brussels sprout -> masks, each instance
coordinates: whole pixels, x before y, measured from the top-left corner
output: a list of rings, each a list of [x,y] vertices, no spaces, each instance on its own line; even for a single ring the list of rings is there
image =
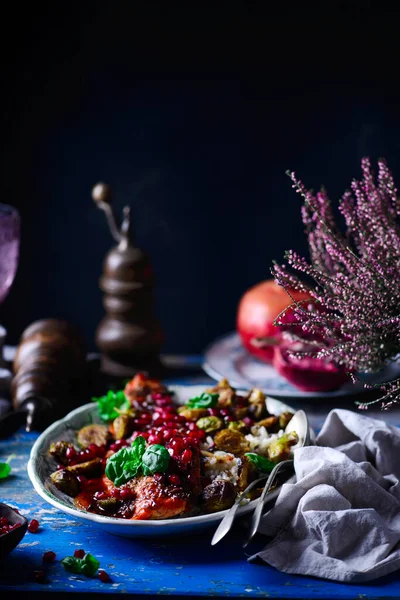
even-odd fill
[[[67,470],[71,473],[75,475],[83,475],[88,478],[93,478],[100,477],[102,473],[102,467],[101,462],[102,462],[100,458],[96,458],[96,459],[82,463],[67,467]]]
[[[108,497],[110,498],[101,499],[96,501],[98,508],[108,514],[114,514],[119,508],[121,504],[119,500],[113,497]]]
[[[265,402],[255,402],[250,404],[248,408],[248,412],[249,416],[257,420],[263,419],[269,416],[269,414],[266,407]]]
[[[246,455],[237,460],[239,460],[238,477],[237,484],[239,491],[243,491],[254,479],[257,471],[255,466],[253,462],[248,459]]]
[[[202,417],[207,416],[208,414],[208,410],[204,408],[196,408],[181,407],[178,409],[178,413],[183,416],[188,420],[192,421],[196,421]]]
[[[87,448],[89,445],[94,444],[98,446],[102,446],[107,444],[109,437],[109,433],[107,428],[105,425],[95,424],[91,424],[86,426],[85,426],[78,431],[77,438],[78,444],[83,448]]]
[[[219,397],[218,402],[218,406],[224,407],[228,407],[233,405],[233,403],[235,396],[235,391],[230,388],[226,388],[228,389],[223,389],[218,391]]]
[[[134,425],[134,421],[133,417],[127,414],[120,414],[113,422],[113,428],[114,438],[117,440],[126,438],[133,433]]]
[[[268,458],[273,462],[277,463],[290,458],[291,452],[291,446],[295,445],[298,441],[298,437],[295,432],[291,432],[286,434],[274,441],[268,446]]]
[[[76,476],[67,470],[58,470],[51,474],[51,479],[56,488],[67,495],[71,497],[75,497],[79,494],[80,490],[80,484]]]
[[[261,420],[256,423],[256,425],[261,427],[261,426],[265,427],[266,430],[271,433],[275,433],[280,430],[279,429],[279,421],[278,417],[272,416]]]
[[[205,511],[210,513],[225,510],[231,507],[235,501],[236,493],[235,487],[231,482],[223,480],[215,480],[203,489],[201,496],[201,501]]]
[[[257,403],[255,404],[261,403],[265,404],[266,397],[264,393],[260,389],[256,388],[253,388],[250,392],[249,397],[248,395],[248,400],[250,404]]]
[[[237,455],[243,454],[249,450],[249,445],[245,437],[241,432],[228,429],[223,430],[218,432],[214,439],[215,444],[218,450],[222,450]]]
[[[247,406],[243,406],[245,407],[237,407],[233,409],[233,413],[237,420],[239,421],[245,417],[248,416],[249,412],[249,407]]]
[[[228,423],[228,429],[234,431],[238,431],[242,433],[246,433],[248,430],[248,428],[244,421],[240,420],[236,421],[232,421]]]
[[[69,448],[73,448],[73,444],[63,441],[57,441],[59,442],[54,442],[50,445],[49,452],[57,461],[59,463],[65,465],[67,464],[66,453]]]
[[[279,417],[279,425],[280,429],[285,429],[288,424],[294,415],[293,413],[289,412],[283,412]]]
[[[198,427],[208,433],[216,431],[223,427],[223,420],[218,417],[214,416],[206,416],[208,417],[203,417],[199,419],[196,423],[197,427]]]

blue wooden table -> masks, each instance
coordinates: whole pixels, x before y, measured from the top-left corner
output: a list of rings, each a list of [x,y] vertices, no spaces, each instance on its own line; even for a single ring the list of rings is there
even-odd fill
[[[284,574],[268,566],[249,564],[240,543],[240,533],[214,547],[209,546],[213,530],[194,536],[145,540],[130,540],[102,533],[94,528],[77,521],[49,505],[36,494],[27,476],[26,467],[31,447],[39,434],[20,431],[0,443],[0,461],[5,461],[11,454],[12,476],[0,482],[0,500],[18,508],[21,513],[40,522],[38,533],[27,533],[17,548],[0,563],[0,598],[4,599],[11,593],[30,592],[29,598],[58,596],[73,592],[75,600],[94,594],[130,594],[137,598],[164,595],[184,597],[212,596],[216,597],[281,598],[321,598],[354,599],[400,598],[400,572],[367,585],[345,585],[328,581]],[[81,548],[93,554],[112,578],[112,583],[103,583],[97,579],[64,572],[60,560]],[[319,429],[326,415],[333,406],[321,401],[304,405],[314,428]],[[166,380],[169,384],[209,383],[210,379],[192,368],[201,364],[200,358],[192,357],[188,362],[192,369],[189,376]],[[46,568],[47,583],[37,583],[32,576],[34,570],[43,568],[42,555],[49,550],[56,552],[56,560]],[[370,414],[387,420],[396,425],[400,425],[400,412],[383,413],[374,411]],[[351,399],[346,399],[347,408],[356,410]],[[291,402],[296,408],[300,404]]]

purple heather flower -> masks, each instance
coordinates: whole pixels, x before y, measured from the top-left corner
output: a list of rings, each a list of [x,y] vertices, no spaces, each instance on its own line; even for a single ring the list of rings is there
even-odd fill
[[[293,172],[288,173],[297,192],[303,197],[302,216],[309,247],[310,262],[291,250],[284,255],[291,270],[284,265],[275,264],[272,269],[275,280],[287,290],[294,289],[308,292],[313,301],[314,308],[307,302],[294,302],[288,310],[296,310],[296,324],[285,323],[282,318],[286,310],[275,320],[292,339],[307,340],[307,345],[315,348],[311,355],[318,357],[330,356],[338,365],[343,365],[352,373],[375,373],[400,354],[400,200],[391,174],[384,160],[378,160],[378,175],[375,179],[369,158],[362,158],[362,177],[360,181],[352,180],[351,191],[345,192],[339,204],[339,210],[344,219],[345,231],[340,230],[327,194],[324,188],[315,195],[306,189]],[[400,402],[400,378],[379,387],[386,393],[381,400],[383,409]]]

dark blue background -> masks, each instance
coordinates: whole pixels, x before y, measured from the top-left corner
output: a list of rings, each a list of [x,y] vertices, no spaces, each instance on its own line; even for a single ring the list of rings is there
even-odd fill
[[[234,328],[237,302],[247,287],[268,277],[272,259],[282,259],[285,249],[307,250],[300,217],[300,201],[284,171],[295,170],[308,187],[317,188],[324,183],[333,198],[338,198],[354,177],[359,177],[361,156],[385,157],[400,182],[400,159],[398,95],[395,89],[399,60],[398,10],[380,2],[356,2],[286,3],[271,7],[266,3],[173,4],[133,3],[128,12],[118,3],[83,4],[79,11],[48,5],[47,9],[30,8],[22,20],[16,11],[3,26],[12,33],[14,44],[3,42],[3,122],[2,201],[18,206],[23,222],[20,266],[11,293],[0,310],[0,318],[9,330],[9,342],[16,342],[24,327],[34,319],[50,315],[70,319],[81,326],[92,348],[94,329],[104,313],[97,284],[104,253],[113,245],[102,214],[93,206],[90,189],[100,179],[112,185],[119,210],[125,202],[131,204],[137,243],[150,252],[157,275],[157,311],[166,332],[166,351],[199,352],[216,337]]]

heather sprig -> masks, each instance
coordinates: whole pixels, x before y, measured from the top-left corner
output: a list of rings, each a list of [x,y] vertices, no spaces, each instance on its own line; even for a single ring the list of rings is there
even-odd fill
[[[315,194],[306,189],[293,172],[288,172],[294,188],[303,197],[302,216],[309,247],[310,262],[291,250],[284,255],[291,271],[285,265],[273,264],[272,273],[276,281],[289,293],[291,289],[306,291],[312,299],[311,303],[295,302],[277,318],[275,324],[280,325],[291,339],[307,340],[308,352],[302,353],[320,358],[330,356],[337,364],[345,366],[355,379],[354,373],[375,373],[400,354],[400,202],[392,175],[383,159],[378,160],[378,173],[375,179],[369,158],[362,158],[362,179],[351,181],[351,189],[345,192],[338,207],[344,221],[344,232],[339,226],[325,189]],[[385,393],[381,400],[383,409],[400,402],[400,378],[380,386]],[[287,323],[283,318],[288,310],[295,314],[295,323]]]

